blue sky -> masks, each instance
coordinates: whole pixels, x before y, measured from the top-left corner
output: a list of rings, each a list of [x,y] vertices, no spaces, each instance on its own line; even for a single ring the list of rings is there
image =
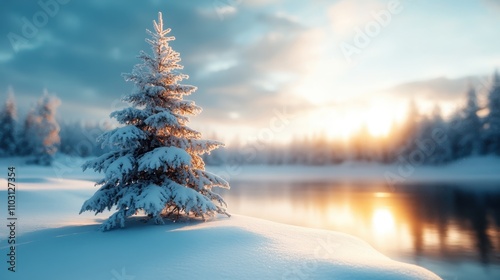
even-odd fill
[[[347,136],[365,123],[374,134],[383,132],[394,121],[403,118],[409,99],[415,99],[424,112],[439,103],[445,113],[459,106],[469,83],[478,86],[482,95],[486,88],[480,86],[500,64],[500,2],[493,0],[469,1],[416,1],[349,0],[333,1],[264,0],[168,1],[112,1],[44,0],[54,12],[44,18],[44,9],[35,1],[23,2],[8,0],[2,2],[0,12],[0,91],[4,97],[8,87],[13,86],[22,115],[46,88],[63,100],[59,112],[60,120],[104,121],[111,111],[124,106],[118,99],[132,90],[132,84],[124,82],[121,73],[130,72],[140,50],[148,50],[145,29],[150,28],[159,11],[163,12],[165,22],[177,39],[171,44],[181,55],[184,71],[191,78],[186,82],[200,88],[191,98],[205,109],[201,115],[192,119],[193,126],[206,132],[217,131],[227,140],[237,137],[244,140],[253,140],[271,130],[273,134],[266,139],[285,139],[291,135],[323,131],[332,136]],[[273,127],[272,121],[286,113],[295,117],[278,130]],[[26,22],[39,25],[34,33],[24,34]],[[347,57],[344,46],[355,47],[357,52]],[[364,43],[356,45],[356,36],[368,36]],[[20,43],[12,43],[13,34],[25,39]],[[398,7],[393,12],[389,7]]]

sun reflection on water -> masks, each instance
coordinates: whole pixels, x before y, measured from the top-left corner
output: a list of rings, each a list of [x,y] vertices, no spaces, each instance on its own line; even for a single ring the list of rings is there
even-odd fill
[[[383,208],[378,208],[373,211],[372,223],[372,227],[374,231],[377,235],[384,235],[395,232],[395,226],[394,217],[392,213],[389,209]]]
[[[486,217],[491,210],[496,217],[500,217],[500,207],[493,204],[487,209],[481,204],[485,199],[457,189],[449,190],[426,186],[396,190],[389,190],[385,185],[350,185],[346,183],[275,183],[238,182],[232,184],[232,190],[223,194],[229,204],[231,213],[247,215],[279,222],[308,227],[329,229],[348,233],[359,237],[389,256],[423,256],[437,258],[474,260],[481,263],[490,262],[500,263],[496,253],[500,246],[500,232],[498,224]],[[500,199],[500,192],[495,196],[488,196],[489,199]]]

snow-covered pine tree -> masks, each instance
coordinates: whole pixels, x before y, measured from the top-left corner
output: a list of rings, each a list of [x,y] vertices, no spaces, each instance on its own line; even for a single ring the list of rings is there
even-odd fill
[[[183,100],[183,97],[194,92],[197,88],[179,83],[189,77],[177,71],[183,68],[179,63],[180,59],[179,53],[173,50],[168,43],[176,38],[167,35],[171,29],[163,29],[162,16],[160,12],[158,22],[154,21],[154,32],[147,30],[152,39],[145,39],[152,47],[153,55],[141,52],[139,57],[143,62],[135,66],[132,73],[125,75],[126,81],[132,81],[135,85],[133,92],[124,97],[124,101],[131,103],[131,107],[111,113],[111,117],[115,118],[122,126],[100,136],[98,140],[105,146],[109,146],[113,150],[96,159],[84,163],[83,170],[91,168],[98,172],[104,173],[104,178],[96,183],[101,186],[91,198],[84,202],[80,213],[93,210],[97,214],[116,205],[116,211],[101,225],[101,230],[108,230],[119,225],[123,228],[126,218],[142,211],[158,223],[163,223],[163,218],[171,214],[196,216],[204,219],[217,213],[229,215],[226,211],[227,206],[222,197],[212,191],[213,187],[229,188],[228,182],[219,177],[206,171],[201,155],[222,146],[220,142],[201,139],[200,133],[188,127],[188,116],[198,115],[202,111],[193,101]]]
[[[22,156],[27,156],[32,154],[33,153],[33,149],[32,145],[33,141],[33,130],[35,125],[35,121],[34,110],[33,107],[27,114],[25,118],[24,123],[20,132],[19,133],[19,144],[17,147],[17,154],[21,155]]]
[[[417,144],[418,149],[423,150],[425,157],[424,162],[437,165],[444,164],[451,161],[453,158],[452,144],[450,140],[448,124],[443,119],[440,107],[436,105],[429,120],[424,120],[421,126],[420,134],[417,141],[421,141],[420,145]],[[423,149],[424,142],[431,140],[435,147],[432,149]]]
[[[15,155],[16,151],[16,145],[17,141],[16,134],[16,128],[17,124],[16,117],[16,109],[13,90],[9,87],[8,96],[3,109],[0,113],[0,156],[10,156]]]
[[[59,131],[60,129],[55,117],[56,113],[56,109],[60,104],[60,100],[53,96],[49,95],[46,90],[39,100],[33,112],[28,115],[27,123],[26,134],[31,155],[33,157],[29,162],[42,165],[50,165],[56,152],[60,143]]]
[[[471,87],[467,93],[467,99],[465,108],[463,109],[461,118],[458,124],[458,132],[460,136],[458,140],[457,146],[456,157],[464,157],[477,154],[481,151],[481,138],[482,128],[481,130],[482,123],[477,113],[479,111],[479,107],[477,101],[476,91]]]
[[[500,77],[497,70],[494,75],[493,80],[492,86],[488,96],[488,108],[489,112],[485,120],[485,133],[484,135],[486,152],[493,154],[500,155]]]
[[[400,129],[397,132],[395,143],[396,141],[395,150],[395,158],[401,156],[407,159],[410,153],[418,148],[415,141],[421,133],[421,131],[424,120],[415,101],[416,100],[411,99],[409,103],[406,118]]]

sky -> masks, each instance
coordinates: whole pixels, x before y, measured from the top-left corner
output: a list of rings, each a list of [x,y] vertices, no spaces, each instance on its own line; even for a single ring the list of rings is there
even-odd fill
[[[500,65],[500,0],[467,1],[395,0],[341,0],[337,1],[261,0],[120,1],[80,0],[53,0],[29,1],[4,0],[0,5],[0,93],[3,100],[10,86],[14,91],[21,119],[45,89],[59,97],[62,103],[58,111],[59,121],[87,121],[105,123],[112,111],[125,107],[119,98],[131,92],[133,85],[124,81],[122,74],[130,72],[135,64],[140,50],[151,51],[145,41],[147,29],[152,29],[152,22],[162,11],[165,24],[176,38],[171,44],[181,55],[184,72],[191,77],[183,83],[197,86],[199,90],[189,97],[205,110],[191,119],[192,126],[210,136],[229,141],[285,141],[293,136],[323,133],[333,138],[347,138],[365,125],[373,135],[384,135],[394,123],[404,118],[410,100],[414,100],[423,113],[430,112],[437,103],[445,115],[462,105],[468,86],[475,86],[483,99],[490,77]]]

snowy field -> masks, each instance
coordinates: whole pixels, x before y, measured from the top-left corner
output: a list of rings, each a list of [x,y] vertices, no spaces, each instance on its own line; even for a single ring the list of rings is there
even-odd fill
[[[10,251],[6,237],[10,233],[5,225],[1,227],[0,254],[3,258],[0,273],[0,279],[116,279],[279,279],[439,279],[436,275],[420,267],[394,261],[379,253],[364,241],[342,233],[284,225],[243,216],[221,217],[210,222],[185,221],[158,226],[146,223],[144,218],[130,219],[126,228],[103,233],[97,230],[97,224],[110,214],[106,213],[96,217],[89,213],[78,215],[82,203],[96,190],[89,178],[94,178],[96,174],[84,174],[76,169],[65,173],[65,178],[56,178],[53,167],[22,166],[19,158],[1,162],[5,169],[13,162],[16,166],[18,183],[16,197],[16,272],[7,271],[7,255]],[[1,220],[7,225],[7,207],[2,203]],[[6,181],[2,179],[1,183],[5,188],[0,193],[2,202],[6,201]]]

